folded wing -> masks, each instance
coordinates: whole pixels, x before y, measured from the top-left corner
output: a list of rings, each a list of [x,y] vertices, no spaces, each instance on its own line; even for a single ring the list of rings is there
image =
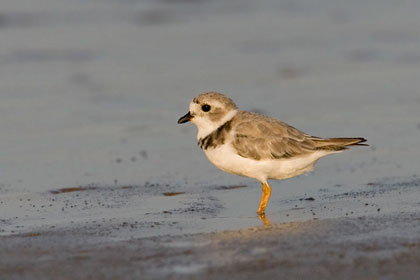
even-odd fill
[[[240,156],[257,160],[278,159],[285,159],[304,155],[319,150],[338,151],[346,149],[347,146],[356,145],[364,145],[359,143],[366,141],[364,138],[332,138],[326,139],[308,135],[289,125],[276,119],[249,112],[241,111],[239,121],[234,125],[232,145]]]

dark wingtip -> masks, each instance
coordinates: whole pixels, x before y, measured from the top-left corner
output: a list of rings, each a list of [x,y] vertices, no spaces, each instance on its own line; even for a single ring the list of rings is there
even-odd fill
[[[367,139],[360,137],[356,139],[358,139],[360,140],[360,141],[354,144],[349,145],[351,146],[369,146],[369,145],[365,143],[363,143],[367,141]]]

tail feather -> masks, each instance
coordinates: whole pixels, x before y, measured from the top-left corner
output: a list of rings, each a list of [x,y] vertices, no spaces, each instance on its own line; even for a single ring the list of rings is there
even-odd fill
[[[362,143],[368,141],[364,138],[326,138],[326,139],[314,137],[315,138],[311,138],[312,142],[313,140],[317,149],[326,150],[335,150],[339,151],[340,150],[347,149],[348,146],[368,146],[368,144],[367,144]]]

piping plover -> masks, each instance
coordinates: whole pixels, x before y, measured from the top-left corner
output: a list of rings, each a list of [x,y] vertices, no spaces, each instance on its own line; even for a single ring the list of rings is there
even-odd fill
[[[262,196],[257,213],[263,215],[271,194],[271,188],[268,183],[268,179],[284,179],[293,177],[312,170],[316,162],[322,157],[343,151],[349,146],[366,145],[361,143],[367,140],[363,138],[322,138],[309,135],[279,120],[252,112],[238,110],[236,104],[228,97],[220,93],[208,92],[194,97],[189,106],[189,112],[178,120],[178,124],[190,121],[197,125],[198,131],[197,136],[198,144],[212,164],[226,172],[257,179],[262,185]]]

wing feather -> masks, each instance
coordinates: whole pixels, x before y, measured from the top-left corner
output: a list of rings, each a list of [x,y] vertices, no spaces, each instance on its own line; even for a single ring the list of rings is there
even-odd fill
[[[314,151],[316,148],[314,141],[309,136],[295,128],[284,123],[278,120],[253,113],[242,111],[234,118],[233,141],[231,143],[241,157],[251,158],[257,160],[274,159],[289,158],[306,154]]]

